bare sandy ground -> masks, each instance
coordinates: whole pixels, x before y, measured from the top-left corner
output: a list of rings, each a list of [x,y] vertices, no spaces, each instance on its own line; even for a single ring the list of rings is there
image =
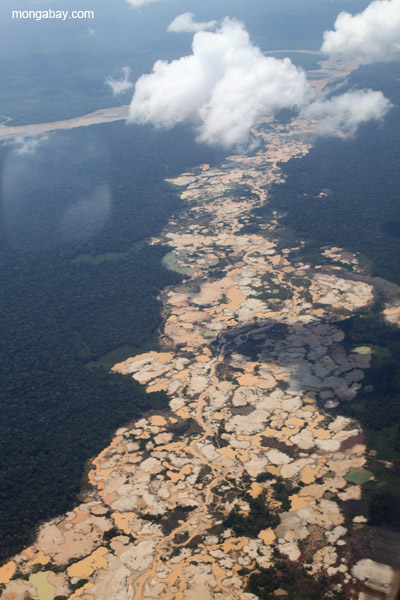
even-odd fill
[[[0,126],[0,140],[4,140],[41,134],[57,130],[78,128],[79,127],[85,127],[98,124],[124,120],[128,117],[129,105],[123,106],[101,109],[82,116],[70,119],[45,123],[17,126],[8,126],[3,123]]]

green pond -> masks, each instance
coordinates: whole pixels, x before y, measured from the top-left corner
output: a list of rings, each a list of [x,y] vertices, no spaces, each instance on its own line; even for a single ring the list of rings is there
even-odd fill
[[[354,468],[350,470],[350,471],[345,477],[346,480],[352,483],[359,485],[361,485],[368,481],[373,475],[373,473],[372,472],[365,469],[354,469]]]

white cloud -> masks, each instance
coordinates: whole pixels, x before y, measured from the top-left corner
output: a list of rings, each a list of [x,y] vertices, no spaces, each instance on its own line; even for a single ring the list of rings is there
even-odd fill
[[[79,37],[85,39],[90,39],[95,37],[96,35],[96,30],[93,28],[88,28],[85,33],[81,33],[80,32]]]
[[[334,31],[325,31],[324,40],[321,50],[329,54],[358,59],[365,63],[400,60],[400,0],[374,0],[364,11],[353,16],[346,12],[341,12],[336,19]]]
[[[226,18],[215,32],[198,31],[193,35],[192,54],[170,62],[159,60],[154,65],[152,73],[143,75],[137,80],[131,104],[128,122],[150,123],[156,127],[170,128],[179,123],[186,122],[194,125],[198,141],[227,147],[248,145],[251,141],[251,128],[267,116],[273,115],[281,109],[295,109],[304,118],[319,120],[311,125],[315,133],[321,135],[353,134],[359,125],[369,120],[379,120],[385,116],[391,105],[382,93],[369,90],[352,91],[326,100],[324,96],[317,96],[302,69],[295,67],[287,57],[281,60],[265,56],[260,49],[251,44],[248,33],[240,22]]]
[[[229,146],[248,143],[251,128],[263,117],[283,108],[300,108],[312,100],[314,93],[302,69],[296,68],[288,58],[281,60],[264,56],[260,49],[251,44],[248,33],[238,21],[226,18],[216,33],[199,31],[193,37],[192,54],[171,62],[157,61],[151,74],[141,76],[136,83],[135,92],[131,103],[129,121],[140,123],[151,123],[158,127],[171,127],[180,122],[187,121],[194,123],[197,129],[198,140],[208,143]]]
[[[217,21],[199,22],[194,21],[194,13],[187,12],[177,16],[168,26],[168,31],[173,32],[195,32],[208,29],[212,29],[217,25]]]
[[[112,91],[114,97],[120,94],[125,92],[130,89],[135,85],[129,81],[130,73],[131,72],[129,67],[123,67],[121,70],[121,79],[115,79],[109,76],[105,81],[105,84],[109,86]]]
[[[315,127],[315,133],[322,135],[335,135],[338,133],[342,133],[351,135],[355,133],[359,125],[371,120],[382,120],[392,106],[389,100],[385,97],[381,91],[373,91],[368,89],[348,92],[338,96],[335,96],[327,100],[317,99],[302,110],[301,115],[306,118],[318,120]]]
[[[159,1],[160,0],[127,0],[127,2],[131,5],[135,7],[143,6],[143,5]]]

